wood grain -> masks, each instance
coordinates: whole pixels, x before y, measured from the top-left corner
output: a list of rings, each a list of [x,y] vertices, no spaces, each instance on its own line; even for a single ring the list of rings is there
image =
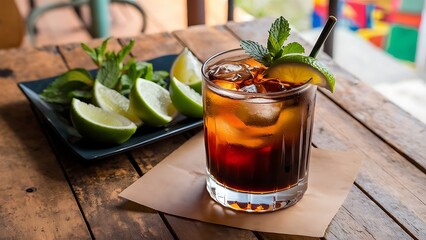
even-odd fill
[[[225,27],[221,26],[213,27],[193,26],[185,30],[177,31],[173,32],[176,36],[181,41],[190,49],[197,49],[197,51],[193,51],[194,55],[203,62],[207,60],[211,56],[221,51],[227,50],[235,48],[239,48],[239,43],[235,39],[235,38]]]
[[[24,67],[18,63],[34,61],[32,53],[38,57],[38,61],[48,63],[56,54],[43,51],[32,50],[27,54],[23,51],[6,51],[16,53],[16,62],[8,66],[12,71],[17,73],[10,77],[1,79],[0,104],[0,167],[1,171],[0,178],[0,239],[86,239],[90,236],[77,204],[59,164],[51,150],[33,112],[28,102],[18,88],[16,82],[26,78],[35,79],[41,76],[45,77],[56,74],[56,70],[52,71],[48,68],[42,73],[37,70],[38,64],[26,66],[25,74],[18,73]],[[2,61],[0,70],[6,63]],[[59,57],[58,65],[63,64]]]
[[[374,199],[384,209],[413,235],[420,239],[425,238],[426,209],[425,205],[426,177],[423,173],[380,139],[338,107],[330,102],[326,97],[319,95],[317,99],[317,103],[315,121],[316,126],[313,135],[313,141],[319,148],[328,148],[347,151],[354,151],[363,154],[365,158],[356,182],[360,187],[364,191]]]
[[[384,212],[365,195],[357,186],[353,186],[343,206],[333,219],[329,227],[325,238],[330,240],[334,239],[413,239]],[[368,214],[368,212],[373,212],[376,214]]]
[[[24,50],[20,49],[0,50],[0,81],[4,78],[9,78],[18,82],[34,80],[55,76],[61,74],[66,71],[66,67],[56,47],[50,46],[49,47],[37,48],[29,48]]]
[[[136,59],[140,61],[144,61],[161,56],[165,55],[174,54],[178,54],[184,47],[169,33],[156,33],[158,34],[146,35],[140,35],[134,38],[135,42],[135,46],[133,47],[132,54]],[[119,39],[123,44],[127,44],[131,38]]]

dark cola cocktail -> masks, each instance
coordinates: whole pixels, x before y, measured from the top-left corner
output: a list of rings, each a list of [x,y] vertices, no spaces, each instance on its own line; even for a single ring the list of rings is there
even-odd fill
[[[218,53],[207,60],[202,66],[203,82],[204,133],[207,164],[207,189],[211,197],[220,204],[233,209],[249,212],[261,212],[272,211],[292,206],[302,198],[307,189],[310,151],[316,92],[317,86],[334,92],[335,77],[315,57],[336,22],[336,18],[331,15],[309,56],[305,56],[303,46],[297,42],[285,43],[291,31],[288,21],[283,17],[277,18],[271,26],[266,46],[250,40],[240,40],[241,48]]]
[[[206,63],[203,69],[205,78],[204,83],[204,127],[206,151],[207,155],[208,189],[213,197],[224,205],[236,209],[248,211],[269,211],[292,205],[301,198],[307,187],[308,168],[314,112],[316,86],[309,84],[300,85],[287,82],[283,79],[264,77],[266,67],[247,55],[241,49],[237,49],[223,53],[212,58]]]

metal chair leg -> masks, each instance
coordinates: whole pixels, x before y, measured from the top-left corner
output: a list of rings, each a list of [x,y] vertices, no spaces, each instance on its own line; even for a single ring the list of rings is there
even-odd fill
[[[55,9],[66,7],[73,7],[75,8],[84,4],[90,4],[92,17],[92,35],[95,37],[106,37],[109,32],[109,17],[108,10],[109,1],[89,0],[74,0],[69,2],[55,3],[46,4],[42,6],[38,7],[32,9],[27,19],[26,26],[27,24],[27,30],[31,44],[35,45],[35,23],[38,17],[46,12],[50,10]],[[147,21],[145,12],[141,6],[132,0],[111,0],[111,2],[125,4],[129,4],[137,9],[141,13],[143,22],[141,32],[144,32],[146,29]],[[99,7],[102,7],[102,11],[99,11]]]
[[[90,0],[89,2],[91,17],[91,22],[90,31],[92,36],[96,38],[104,38],[110,36],[110,15],[109,10],[110,0]]]
[[[37,18],[44,13],[50,10],[55,9],[66,7],[75,6],[73,7],[79,6],[85,4],[87,4],[89,0],[77,0],[70,2],[56,3],[46,4],[42,6],[32,9],[27,19],[27,30],[31,44],[35,45],[35,37],[34,39],[35,31],[35,23]]]

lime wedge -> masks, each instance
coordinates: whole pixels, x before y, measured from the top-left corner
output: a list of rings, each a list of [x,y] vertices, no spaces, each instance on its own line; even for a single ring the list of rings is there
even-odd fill
[[[316,59],[312,57],[296,54],[287,55],[277,61],[278,62],[273,63],[271,67],[266,70],[265,77],[270,78],[278,78],[287,82],[298,84],[308,83],[320,86],[327,89],[332,92],[334,91],[335,79],[332,73],[325,67]]]
[[[143,122],[152,126],[162,126],[172,121],[173,117],[176,113],[176,110],[171,101],[169,92],[167,90],[153,82],[145,79],[140,78],[136,80],[136,81],[131,91],[130,96],[130,108]]]
[[[175,77],[180,81],[188,85],[196,91],[201,94],[201,85],[202,79],[201,70],[202,64],[192,53],[188,48],[184,48],[182,52],[178,56],[173,63],[170,72],[170,79],[174,79],[172,78]]]
[[[99,142],[120,144],[126,141],[135,133],[137,126],[130,120],[118,114],[104,110],[91,104],[87,104],[75,98],[72,101],[70,113],[72,122],[79,133],[84,137]]]
[[[118,92],[103,85],[96,80],[93,89],[93,96],[94,94],[93,100],[96,105],[105,110],[117,113],[127,118],[133,122],[138,126],[142,126],[142,122],[129,108],[129,100]]]
[[[174,77],[171,80],[169,89],[172,102],[178,111],[188,117],[201,118],[203,117],[203,113],[202,98],[200,94],[191,88],[187,85],[181,82]]]

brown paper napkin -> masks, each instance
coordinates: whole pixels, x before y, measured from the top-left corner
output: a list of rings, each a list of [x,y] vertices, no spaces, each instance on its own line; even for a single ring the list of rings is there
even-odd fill
[[[212,223],[225,225],[249,230],[316,237],[323,237],[327,227],[338,210],[343,203],[354,181],[362,161],[361,157],[356,154],[312,149],[310,167],[308,189],[301,201],[290,208],[269,213],[247,213],[234,211],[223,207],[212,200],[205,187],[205,156],[203,138],[203,134],[201,133],[193,137],[154,168],[122,192],[119,196],[165,213]]]

